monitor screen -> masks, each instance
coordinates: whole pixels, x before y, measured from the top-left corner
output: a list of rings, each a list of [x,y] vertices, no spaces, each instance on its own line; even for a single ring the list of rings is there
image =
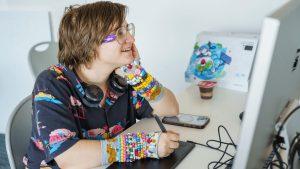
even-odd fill
[[[254,67],[251,79],[250,88],[240,135],[237,153],[234,162],[234,169],[253,169],[262,168],[266,159],[266,149],[271,143],[276,121],[289,100],[300,96],[300,67],[299,63],[300,39],[300,1],[294,0],[287,3],[272,14],[264,19],[257,52],[254,64]]]

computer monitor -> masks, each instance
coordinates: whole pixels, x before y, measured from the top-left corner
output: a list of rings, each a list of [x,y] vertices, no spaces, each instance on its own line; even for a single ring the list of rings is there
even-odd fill
[[[262,168],[265,159],[264,155],[266,147],[271,144],[271,139],[274,132],[276,120],[290,98],[296,98],[300,96],[300,23],[300,0],[294,0],[287,3],[268,17],[265,18],[263,24],[259,42],[258,50],[256,55],[246,107],[239,140],[237,153],[234,160],[234,169],[255,169]]]

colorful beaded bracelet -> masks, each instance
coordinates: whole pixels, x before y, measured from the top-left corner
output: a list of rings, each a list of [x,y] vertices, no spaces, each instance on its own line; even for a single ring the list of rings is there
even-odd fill
[[[131,65],[123,66],[122,69],[124,73],[125,71],[125,77],[127,81],[127,83],[131,85],[136,92],[141,96],[146,98],[147,100],[152,102],[155,101],[160,100],[158,99],[162,98],[163,92],[162,92],[163,87],[151,74],[147,73],[143,67],[139,65],[129,64]]]
[[[106,140],[102,140],[101,143],[102,165],[109,164],[115,162],[132,162],[132,161],[140,159],[149,157],[150,158],[159,158],[157,148],[159,139],[161,132],[155,132],[147,133],[148,134],[141,132],[136,133],[132,133],[124,134],[120,135],[115,138]]]

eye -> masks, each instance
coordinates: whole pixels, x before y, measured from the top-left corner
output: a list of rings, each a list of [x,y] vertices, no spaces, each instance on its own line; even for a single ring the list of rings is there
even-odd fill
[[[126,36],[126,31],[127,33],[126,28],[123,27],[119,29],[117,33],[117,36],[121,38]]]

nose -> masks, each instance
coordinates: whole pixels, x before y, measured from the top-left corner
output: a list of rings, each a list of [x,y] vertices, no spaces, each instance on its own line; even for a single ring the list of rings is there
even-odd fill
[[[127,33],[126,39],[126,43],[134,43],[135,41],[135,40],[134,36],[129,33]]]

